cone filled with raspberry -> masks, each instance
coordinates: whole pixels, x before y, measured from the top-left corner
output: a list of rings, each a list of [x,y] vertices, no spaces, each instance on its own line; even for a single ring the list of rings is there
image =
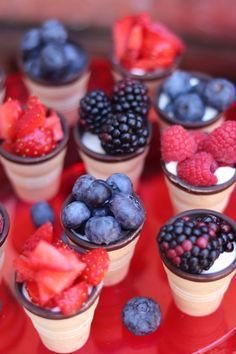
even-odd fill
[[[0,273],[4,263],[5,250],[7,241],[7,237],[9,232],[10,223],[8,214],[3,204],[0,203]],[[0,275],[0,280],[1,278],[1,273]]]

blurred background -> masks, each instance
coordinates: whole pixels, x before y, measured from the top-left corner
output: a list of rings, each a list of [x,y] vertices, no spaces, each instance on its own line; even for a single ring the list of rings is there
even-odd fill
[[[22,35],[26,29],[48,18],[57,18],[63,21],[71,32],[73,39],[83,44],[92,56],[99,57],[109,56],[111,50],[111,27],[114,20],[125,15],[146,11],[150,12],[153,18],[161,21],[178,34],[185,40],[188,50],[181,65],[183,69],[204,71],[217,76],[224,76],[236,81],[235,63],[236,59],[236,0],[111,0],[59,0],[55,1],[37,0],[0,0],[0,62],[8,72],[17,71],[16,60],[17,49]]]

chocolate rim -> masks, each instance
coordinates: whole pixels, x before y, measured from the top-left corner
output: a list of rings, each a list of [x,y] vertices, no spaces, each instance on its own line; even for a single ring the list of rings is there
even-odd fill
[[[76,232],[74,230],[66,228],[63,224],[62,219],[62,212],[66,205],[75,200],[74,199],[72,195],[73,194],[70,194],[63,203],[60,214],[60,218],[61,224],[65,233],[70,240],[78,247],[84,249],[92,250],[97,248],[102,247],[108,251],[113,251],[121,248],[127,245],[132,242],[132,241],[138,237],[143,227],[144,223],[136,230],[132,231],[129,232],[127,236],[113,243],[108,245],[104,244],[97,244],[80,238]],[[139,199],[137,196],[136,197]]]
[[[6,81],[6,74],[3,68],[4,67],[0,67],[0,75],[2,75],[2,80],[0,80],[0,89],[4,89],[4,88]]]
[[[234,261],[227,267],[220,271],[214,273],[208,274],[192,274],[185,272],[180,269],[176,267],[166,258],[161,249],[159,243],[158,244],[159,252],[162,260],[166,267],[172,272],[176,275],[187,280],[197,282],[209,282],[218,280],[228,275],[236,269],[236,256]],[[225,215],[221,213],[208,209],[194,209],[182,212],[169,219],[165,224],[166,225],[173,223],[177,219],[183,216],[196,216],[207,215],[211,214],[218,217],[223,220],[230,224],[236,234],[236,223],[231,219]],[[159,232],[158,235],[159,237]]]
[[[17,63],[21,72],[23,73],[25,77],[38,84],[39,85],[50,87],[57,87],[64,86],[70,84],[74,82],[82,76],[87,70],[89,66],[89,58],[88,54],[85,50],[84,47],[74,41],[70,40],[67,43],[75,45],[78,48],[82,51],[83,51],[86,57],[86,61],[83,67],[76,73],[71,77],[69,79],[65,80],[62,82],[55,82],[42,78],[37,78],[34,76],[28,73],[24,70],[24,67],[21,50],[18,51],[17,58]]]
[[[162,92],[163,82],[158,88],[156,94],[155,100],[153,105],[158,117],[170,125],[175,125],[173,124],[181,125],[185,128],[190,129],[198,129],[209,126],[210,125],[214,123],[219,119],[221,118],[224,112],[225,111],[220,111],[216,116],[209,120],[204,122],[203,121],[191,122],[186,122],[179,120],[174,117],[174,118],[169,117],[164,111],[160,109],[157,103],[159,102],[159,98]],[[206,79],[210,80],[212,77],[210,75],[198,72],[188,72],[194,76],[195,77],[202,79]]]
[[[149,137],[146,146],[132,153],[116,156],[118,155],[110,155],[106,153],[104,154],[93,151],[87,148],[83,143],[81,138],[84,132],[77,123],[73,129],[73,133],[74,139],[79,149],[80,150],[86,155],[96,160],[104,162],[117,162],[117,163],[130,160],[140,155],[142,155],[150,144],[152,133],[152,126],[150,121],[148,120]]]
[[[162,168],[169,181],[174,185],[186,192],[191,194],[204,195],[209,195],[219,193],[226,189],[235,183],[236,179],[236,168],[235,171],[234,176],[228,181],[221,184],[210,186],[194,186],[182,180],[177,176],[171,173],[166,169],[165,162],[162,160],[161,162]]]
[[[2,246],[6,240],[9,230],[10,226],[10,223],[9,216],[6,209],[5,208],[1,202],[0,204],[0,213],[3,217],[3,222],[4,222],[2,234],[1,232],[0,237],[0,246]]]
[[[174,61],[171,66],[165,69],[159,69],[161,68],[146,73],[141,75],[134,74],[129,71],[129,70],[124,68],[114,57],[111,58],[112,68],[113,66],[114,70],[120,74],[124,77],[129,77],[143,81],[147,80],[148,81],[153,81],[164,78],[171,74],[179,65],[183,57],[183,53],[179,54],[177,54]]]
[[[33,165],[48,161],[60,153],[65,147],[68,142],[69,138],[69,128],[67,123],[65,119],[58,113],[57,114],[60,119],[62,127],[64,134],[63,140],[59,142],[54,150],[47,154],[39,157],[24,157],[16,155],[13,154],[7,151],[0,145],[0,156],[1,156],[10,161],[15,163],[27,165]]]
[[[22,306],[35,315],[51,320],[59,320],[68,319],[78,315],[84,312],[93,305],[97,298],[99,296],[102,289],[103,283],[101,283],[97,286],[93,288],[88,300],[87,301],[84,305],[77,313],[70,315],[65,316],[60,312],[53,312],[47,309],[41,308],[31,302],[24,296],[22,291],[23,285],[23,283],[17,283],[15,277],[15,286],[14,286],[17,299]]]

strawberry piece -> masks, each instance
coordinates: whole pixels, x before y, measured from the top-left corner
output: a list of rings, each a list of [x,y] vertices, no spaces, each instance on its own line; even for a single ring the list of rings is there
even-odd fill
[[[27,255],[34,250],[40,241],[46,241],[50,243],[52,243],[53,237],[53,227],[51,223],[49,222],[47,222],[44,224],[36,230],[34,234],[29,237],[26,241],[22,250],[22,254]]]
[[[132,58],[138,58],[140,50],[141,50],[143,38],[143,31],[141,26],[140,25],[136,25],[131,29],[127,42],[126,51],[126,55],[132,55]]]
[[[72,315],[79,311],[80,309],[87,300],[88,298],[88,284],[84,281],[82,281],[69,289],[64,291],[63,293],[56,297],[56,302],[58,306],[59,306],[62,313],[67,316],[68,315]]]
[[[162,134],[161,139],[161,147],[162,157],[165,162],[175,161],[180,162],[191,156],[195,153],[197,149],[197,145],[194,139],[189,132],[179,125],[174,125],[165,129]]]
[[[40,306],[42,305],[40,299],[38,286],[36,282],[34,281],[27,281],[25,285],[27,291],[30,298],[33,303]]]
[[[46,119],[45,124],[45,128],[49,128],[52,131],[53,135],[54,141],[58,142],[62,140],[64,135],[63,129],[62,128],[60,119],[57,115],[56,112],[52,111],[48,117]]]
[[[81,255],[81,259],[86,265],[86,267],[83,272],[81,276],[82,279],[86,281],[90,284],[93,285],[97,285],[102,281],[109,266],[109,259],[108,254],[106,250],[102,248],[98,248]]]
[[[120,61],[124,54],[126,49],[127,42],[127,38],[128,34],[132,28],[134,19],[133,16],[127,16],[117,21],[113,27],[113,33],[114,53],[114,57],[119,61]]]
[[[32,267],[31,263],[27,257],[21,255],[14,261],[14,265],[17,273],[16,277],[16,281],[20,283],[26,281],[34,281],[35,279],[35,271]]]
[[[39,297],[40,304],[45,307],[47,307],[46,304],[50,303],[48,302],[53,302],[55,295],[56,294],[54,290],[50,289],[44,284],[40,282],[37,282],[38,289]],[[36,280],[37,281],[37,277]]]
[[[16,133],[16,124],[20,117],[22,113],[22,109],[20,103],[16,100],[8,99],[5,103],[0,106],[0,139],[3,139],[7,141],[11,141],[15,139]]]
[[[67,272],[60,271],[56,271],[44,269],[37,271],[36,278],[36,282],[37,280],[38,284],[43,286],[44,287],[49,291],[50,291],[55,295],[68,288],[72,285],[76,278],[80,275],[81,271],[82,270],[75,270]]]
[[[27,108],[21,118],[18,120],[16,124],[17,138],[22,138],[34,132],[35,129],[38,128],[43,127],[45,123],[45,108],[42,104],[37,97],[31,96],[30,96],[27,102]]]
[[[16,155],[19,155],[25,157],[37,157],[42,156],[49,153],[54,149],[56,145],[54,139],[53,140],[53,135],[51,130],[47,128],[37,128],[31,133],[21,138],[17,138],[17,139],[13,147],[13,149]]]
[[[213,155],[216,161],[228,164],[232,164],[236,163],[236,121],[230,121],[230,120],[223,123],[220,127],[216,128],[213,132],[208,135],[207,139],[205,139],[201,145],[201,149]]]
[[[179,178],[187,182],[192,185],[197,186],[211,186],[217,184],[217,177],[213,174],[217,167],[217,164],[211,154],[204,152],[199,152],[183,161],[178,164],[177,169],[177,174]]]
[[[4,220],[2,214],[0,214],[0,236],[2,234],[4,226]]]

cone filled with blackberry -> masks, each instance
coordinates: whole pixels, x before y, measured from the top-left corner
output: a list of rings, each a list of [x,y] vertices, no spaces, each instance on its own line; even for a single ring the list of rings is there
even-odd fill
[[[208,209],[196,209],[181,213],[171,219],[160,229],[157,240],[160,253],[176,305],[183,312],[193,316],[202,316],[207,315],[213,312],[219,307],[225,293],[236,271],[236,224],[230,219],[224,215]]]

